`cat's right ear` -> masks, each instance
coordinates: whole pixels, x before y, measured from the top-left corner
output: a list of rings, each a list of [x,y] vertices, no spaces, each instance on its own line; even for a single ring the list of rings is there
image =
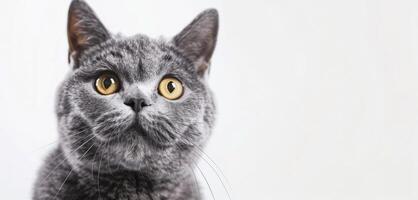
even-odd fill
[[[79,58],[83,51],[91,47],[101,43],[105,41],[110,38],[110,34],[104,26],[100,21],[92,9],[88,5],[87,3],[82,0],[73,0],[71,3],[68,14],[67,34],[69,46],[69,53],[68,58],[70,63],[71,60],[74,62],[74,67],[77,67]]]

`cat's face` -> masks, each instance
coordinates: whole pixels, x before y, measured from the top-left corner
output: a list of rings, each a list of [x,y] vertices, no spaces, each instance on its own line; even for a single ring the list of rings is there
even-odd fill
[[[214,107],[211,93],[206,83],[207,68],[215,45],[218,20],[216,11],[210,10],[203,12],[187,27],[170,41],[154,40],[142,35],[127,37],[113,37],[103,26],[90,8],[82,1],[74,1],[70,7],[68,29],[70,48],[70,56],[73,66],[72,71],[60,88],[57,108],[61,137],[61,144],[66,156],[75,167],[109,171],[122,168],[129,170],[141,170],[151,173],[157,171],[162,174],[169,173],[187,163],[201,151],[201,147],[208,138],[213,121]]]

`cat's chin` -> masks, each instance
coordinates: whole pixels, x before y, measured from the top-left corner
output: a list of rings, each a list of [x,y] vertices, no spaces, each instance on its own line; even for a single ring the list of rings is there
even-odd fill
[[[167,147],[163,148],[158,147],[153,144],[150,144],[145,140],[141,137],[135,137],[135,139],[131,138],[130,143],[120,140],[112,145],[111,144],[107,150],[112,152],[108,155],[114,155],[108,158],[114,161],[118,165],[127,170],[140,171],[147,171],[151,169],[156,170],[162,167],[163,163],[170,163],[170,156],[172,148]]]
[[[150,147],[155,148],[155,150],[168,148],[172,146],[175,139],[173,135],[174,134],[169,133],[163,129],[156,129],[156,125],[151,123],[142,116],[141,115],[137,115],[132,121],[130,127],[125,131],[129,134],[128,138],[129,137],[135,138],[140,137],[139,141]]]
[[[170,163],[170,158],[166,156],[170,154],[172,149],[177,146],[175,138],[169,137],[169,133],[162,130],[154,128],[150,122],[139,115],[131,118],[124,126],[119,126],[125,128],[110,133],[111,137],[106,138],[103,142],[99,136],[98,139],[103,143],[107,145],[106,151],[107,151],[107,159],[127,170],[142,171],[152,168],[153,170],[160,168],[162,163]]]

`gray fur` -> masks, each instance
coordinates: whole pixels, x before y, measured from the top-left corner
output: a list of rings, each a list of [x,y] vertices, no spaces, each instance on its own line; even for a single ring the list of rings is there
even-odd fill
[[[69,15],[77,15],[77,30],[69,29],[70,57],[72,61],[73,69],[59,87],[56,111],[59,125],[59,146],[49,155],[41,169],[34,188],[33,200],[60,199],[116,199],[120,200],[137,199],[201,199],[192,169],[209,136],[213,125],[215,109],[211,93],[204,75],[207,70],[201,66],[208,65],[215,46],[218,27],[218,15],[215,9],[206,10],[179,34],[169,41],[151,39],[144,35],[137,35],[129,37],[113,36],[108,32],[85,2],[76,0],[71,3]],[[158,94],[157,87],[160,80],[167,75],[173,75],[181,80],[185,88],[184,96],[177,100],[168,100]],[[111,71],[119,77],[122,86],[119,92],[108,96],[101,95],[95,91],[93,84],[98,75],[105,71]],[[130,107],[124,105],[124,99],[136,95],[144,96],[152,105],[144,108],[137,116]],[[81,37],[85,37],[83,42],[78,41]]]

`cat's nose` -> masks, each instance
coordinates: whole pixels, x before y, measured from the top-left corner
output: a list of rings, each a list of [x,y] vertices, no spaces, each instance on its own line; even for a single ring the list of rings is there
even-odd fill
[[[150,105],[150,103],[144,98],[129,98],[124,101],[124,104],[132,108],[132,110],[136,112],[136,113],[140,112],[143,108]]]

